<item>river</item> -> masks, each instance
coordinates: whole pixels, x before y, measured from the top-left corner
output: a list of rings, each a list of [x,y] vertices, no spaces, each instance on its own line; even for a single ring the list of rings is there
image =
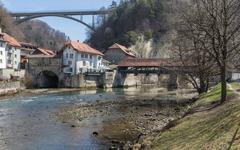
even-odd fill
[[[138,88],[118,89],[106,91],[101,89],[97,90],[93,90],[69,92],[57,92],[53,90],[49,90],[48,92],[40,94],[22,93],[15,96],[3,98],[0,102],[0,150],[74,150],[79,149],[83,150],[108,149],[97,138],[92,135],[93,132],[101,128],[103,118],[87,119],[82,121],[81,126],[73,129],[69,124],[65,124],[53,117],[53,114],[59,110],[63,106],[71,105],[81,103],[87,103],[96,101],[115,100],[154,97],[161,93],[162,89],[156,88],[151,88]]]

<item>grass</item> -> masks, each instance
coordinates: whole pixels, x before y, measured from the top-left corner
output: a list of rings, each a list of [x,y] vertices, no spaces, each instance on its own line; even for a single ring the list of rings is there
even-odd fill
[[[229,148],[232,142],[231,149],[240,149],[240,131],[234,136],[240,124],[240,98],[237,96],[233,96],[234,94],[232,91],[228,90],[228,101],[225,103],[213,109],[205,111],[195,113],[187,116],[177,121],[174,127],[162,132],[155,140],[153,145],[153,149],[180,150],[192,150],[196,149],[217,150],[225,150]],[[213,88],[207,93],[201,95],[199,99],[192,107],[205,107],[210,105],[220,100],[220,85],[218,85]],[[234,82],[231,86],[235,89],[240,89],[240,85]]]

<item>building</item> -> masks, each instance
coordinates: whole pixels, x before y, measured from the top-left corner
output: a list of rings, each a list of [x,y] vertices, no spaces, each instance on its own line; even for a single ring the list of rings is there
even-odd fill
[[[99,51],[95,49],[84,43],[82,43],[78,41],[69,41],[68,43],[67,41],[62,49],[62,56],[63,68],[64,66],[63,72],[67,74],[76,75],[81,73],[92,72],[97,72],[101,71],[105,68],[103,64],[102,63],[103,58],[103,54]]]
[[[5,80],[9,79],[13,76],[17,76],[17,74],[16,72],[20,70],[20,55],[21,49],[20,51],[21,46],[17,40],[11,36],[5,33],[0,33],[0,78],[1,80]]]
[[[124,46],[123,46],[119,44],[115,43],[115,44],[108,48],[109,49],[104,52],[104,59],[105,59],[112,63],[113,64],[117,64],[121,61],[127,58],[136,58],[136,57],[131,50],[130,50]]]
[[[21,52],[20,48],[21,46],[16,39],[15,39],[9,35],[5,33],[0,33],[0,69],[20,69],[20,52]]]
[[[21,51],[20,56],[21,54],[21,58],[20,60],[21,64],[20,68],[23,69],[25,69],[25,67],[28,61],[27,56],[32,54],[38,47],[30,43],[28,43],[20,42],[21,47]]]

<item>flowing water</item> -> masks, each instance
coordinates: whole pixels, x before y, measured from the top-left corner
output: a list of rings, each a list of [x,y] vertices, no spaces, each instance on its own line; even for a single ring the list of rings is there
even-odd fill
[[[78,149],[83,150],[106,149],[96,137],[92,136],[92,132],[101,127],[102,118],[84,120],[81,126],[74,128],[55,119],[52,115],[61,107],[70,104],[92,102],[98,100],[98,101],[111,100],[119,100],[124,99],[154,97],[161,93],[162,90],[157,88],[129,88],[127,89],[116,89],[112,91],[95,90],[71,92],[51,93],[50,92],[43,94],[22,94],[12,97],[5,98],[0,101],[0,150],[76,150]]]

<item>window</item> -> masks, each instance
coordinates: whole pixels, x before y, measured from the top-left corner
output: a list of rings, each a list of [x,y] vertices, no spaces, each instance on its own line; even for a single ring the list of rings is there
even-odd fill
[[[90,60],[90,66],[94,65],[93,64]]]
[[[92,59],[92,55],[90,55],[90,59]]]
[[[74,55],[72,54],[70,54],[70,58],[73,58]]]
[[[12,61],[10,60],[8,60],[8,64],[12,64]]]
[[[15,54],[15,58],[17,58],[17,54]]]
[[[86,61],[83,61],[83,66],[86,66]]]
[[[2,63],[2,59],[0,59],[0,63]]]
[[[69,68],[69,72],[72,72],[74,70],[71,68]]]
[[[16,66],[17,62],[17,61],[15,61],[14,63]]]
[[[84,54],[81,54],[81,58],[84,58]]]
[[[99,55],[98,60],[101,60],[103,58],[100,56]]]
[[[4,45],[1,41],[0,43],[0,47],[4,47]]]
[[[66,53],[66,58],[68,58],[68,53]]]
[[[72,65],[72,61],[68,61],[68,65]]]
[[[88,58],[88,54],[85,54],[85,58]]]
[[[0,51],[0,55],[3,55],[3,53],[4,52]]]

